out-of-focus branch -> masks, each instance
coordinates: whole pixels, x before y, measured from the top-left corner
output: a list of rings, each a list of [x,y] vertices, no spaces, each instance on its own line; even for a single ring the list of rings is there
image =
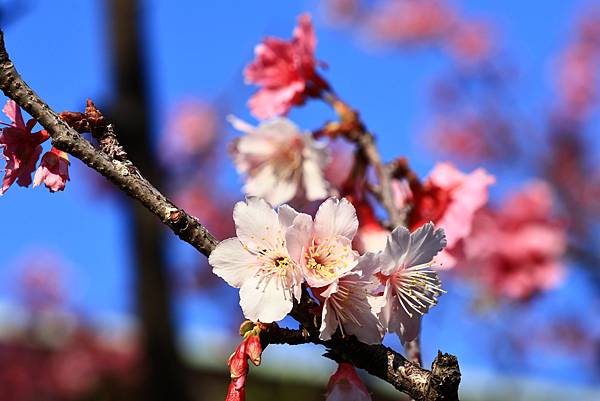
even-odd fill
[[[339,98],[334,92],[330,91],[322,95],[323,100],[332,106],[336,111],[342,120],[340,126],[348,129],[347,138],[356,144],[359,152],[359,155],[375,169],[379,183],[377,190],[377,196],[388,215],[390,222],[394,227],[403,225],[404,221],[400,210],[396,207],[393,199],[392,182],[392,173],[391,166],[386,165],[383,161],[376,146],[374,136],[367,128],[360,118],[357,111],[353,109]]]
[[[48,131],[54,146],[69,153],[107,178],[124,192],[139,202],[168,226],[183,240],[189,243],[206,256],[215,248],[217,241],[197,220],[171,202],[147,181],[130,161],[117,160],[101,150],[95,148],[73,128],[63,121],[23,80],[16,70],[5,49],[3,34],[0,30],[0,89],[33,117]],[[419,367],[391,349],[381,345],[366,345],[351,337],[338,336],[328,341],[318,340],[318,324],[321,318],[313,311],[316,304],[305,291],[301,301],[290,314],[302,324],[303,329],[300,333],[287,329],[280,329],[271,333],[274,343],[293,338],[296,344],[307,339],[312,343],[324,345],[328,350],[326,356],[337,361],[348,361],[374,375],[392,384],[399,390],[408,394],[418,401],[458,400],[458,388],[460,381],[460,372],[456,358],[450,355],[439,353],[430,371]],[[269,341],[269,334],[265,334],[267,344]]]

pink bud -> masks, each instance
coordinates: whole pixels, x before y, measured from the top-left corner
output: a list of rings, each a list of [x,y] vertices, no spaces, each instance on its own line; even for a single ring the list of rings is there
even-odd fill
[[[259,336],[255,335],[252,335],[247,338],[246,353],[247,355],[255,366],[259,366],[261,362],[262,347]]]
[[[245,401],[245,389],[246,388],[242,387],[238,389],[234,382],[233,380],[229,386],[227,394],[226,399],[225,401]]]
[[[327,401],[371,401],[371,398],[366,387],[358,375],[353,365],[346,363],[340,363],[336,372],[331,377],[328,384],[328,392]]]

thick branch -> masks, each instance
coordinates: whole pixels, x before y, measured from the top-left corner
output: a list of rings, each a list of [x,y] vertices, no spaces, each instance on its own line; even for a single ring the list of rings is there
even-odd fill
[[[97,150],[75,130],[65,123],[20,77],[6,51],[2,31],[0,31],[0,89],[39,122],[50,134],[54,146],[69,153],[104,176],[158,217],[184,241],[189,243],[206,256],[216,247],[217,241],[197,220],[173,204],[144,178],[130,161],[111,157],[107,153]],[[366,345],[353,338],[339,336],[329,341],[318,340],[319,314],[313,310],[317,305],[305,291],[301,301],[290,314],[303,325],[303,330],[280,329],[275,326],[264,334],[266,343],[284,343],[297,344],[307,342],[324,345],[328,350],[326,356],[337,361],[347,361],[392,384],[399,390],[408,394],[418,401],[458,400],[458,389],[460,374],[456,357],[439,353],[430,372],[406,360],[403,356],[384,346]],[[372,161],[374,156],[369,149],[372,145],[372,136],[364,144],[367,155]]]
[[[3,32],[0,30],[0,88],[6,96],[14,100],[46,129],[51,137],[53,146],[70,154],[79,159],[89,167],[97,171],[117,186],[128,195],[137,200],[145,207],[159,218],[165,224],[170,227],[177,236],[207,256],[215,248],[217,241],[196,219],[177,207],[141,176],[137,170],[120,161],[111,158],[107,155],[98,151],[76,131],[65,123],[59,117],[22,79],[16,70],[6,51]]]
[[[399,390],[408,394],[416,401],[425,401],[458,400],[458,388],[460,381],[460,373],[456,357],[439,352],[432,365],[432,370],[428,371],[409,361],[388,347],[381,345],[368,345],[360,342],[353,337],[344,337],[338,336],[328,341],[323,341],[318,338],[318,334],[304,328],[296,330],[281,328],[274,324],[264,326],[261,332],[261,339],[264,348],[269,344],[288,344],[293,345],[311,343],[325,346],[328,350],[325,356],[338,362],[349,362],[373,375],[385,380]]]

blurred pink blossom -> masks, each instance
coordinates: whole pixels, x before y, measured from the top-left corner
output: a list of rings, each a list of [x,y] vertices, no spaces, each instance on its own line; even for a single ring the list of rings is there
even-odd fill
[[[248,104],[251,111],[257,118],[264,119],[287,114],[293,105],[300,105],[304,103],[311,90],[318,92],[328,86],[316,72],[316,61],[314,53],[316,46],[316,38],[311,21],[310,15],[304,14],[298,18],[298,25],[294,30],[292,40],[286,41],[278,38],[268,37],[255,48],[255,60],[244,69],[245,83],[258,85],[262,88],[249,100]]]
[[[443,263],[443,267],[454,267],[457,261],[450,255],[461,240],[470,235],[474,214],[488,202],[488,187],[495,182],[494,177],[488,174],[485,170],[480,168],[468,174],[462,173],[450,163],[438,163],[421,186],[415,183],[405,186],[402,191],[402,183],[396,181],[392,184],[395,189],[395,197],[398,207],[402,208],[410,204],[411,206],[408,216],[408,227],[412,231],[431,221],[436,227],[443,228],[447,239],[447,250],[438,257],[439,262]]]
[[[459,22],[449,37],[448,43],[449,51],[458,61],[471,63],[483,61],[491,55],[494,45],[492,33],[489,25],[482,22],[470,22]]]
[[[566,249],[566,237],[565,228],[553,215],[553,197],[549,186],[545,182],[537,181],[528,184],[519,192],[511,195],[498,210],[487,209],[480,211],[476,217],[471,235],[464,242],[465,263],[469,268],[468,272],[488,290],[497,296],[502,296],[517,300],[526,300],[540,292],[556,287],[564,278],[565,270],[562,258]]]
[[[369,31],[376,39],[393,44],[407,44],[423,42],[433,42],[443,40],[452,28],[456,18],[453,12],[443,0],[398,0],[384,2],[373,10],[367,21],[367,27]]]
[[[219,138],[219,131],[220,127],[218,114],[213,105],[204,101],[198,100],[187,100],[178,105],[173,116],[170,118],[162,138],[161,151],[161,155],[165,160],[165,162],[174,163],[181,162],[181,159],[188,159],[197,156],[207,156],[214,152],[214,147]]]

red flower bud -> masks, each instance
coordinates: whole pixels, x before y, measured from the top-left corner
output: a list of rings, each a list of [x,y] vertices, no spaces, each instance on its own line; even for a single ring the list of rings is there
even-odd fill
[[[246,353],[247,355],[255,366],[259,366],[261,362],[262,346],[258,335],[250,335],[245,341],[247,342],[246,349]]]
[[[225,401],[245,401],[245,387],[242,387],[238,389],[234,381],[232,381],[228,389],[227,395]]]

